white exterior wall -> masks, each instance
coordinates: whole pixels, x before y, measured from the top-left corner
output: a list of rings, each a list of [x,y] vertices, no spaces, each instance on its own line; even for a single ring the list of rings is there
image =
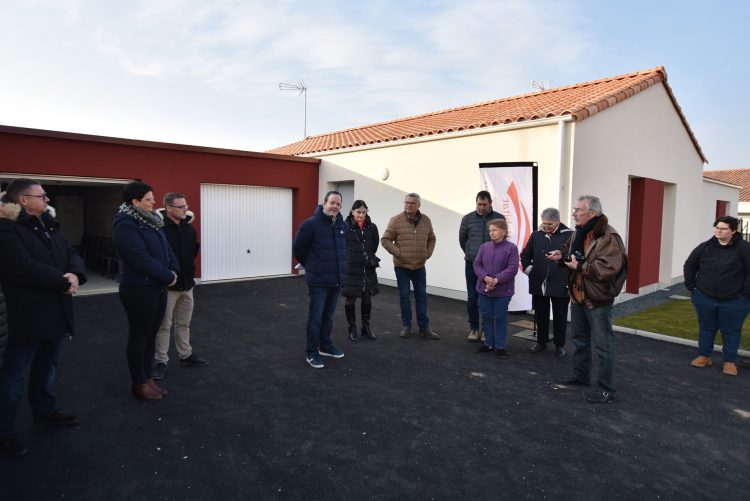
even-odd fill
[[[663,85],[658,84],[575,125],[575,140],[572,177],[575,198],[580,195],[588,194],[600,197],[604,211],[627,245],[629,202],[629,177],[641,177],[665,181],[660,279],[664,283],[674,283],[680,280],[684,261],[690,252],[707,234],[706,220],[714,218],[716,198],[706,198],[703,180],[703,163],[688,134]],[[733,199],[736,211],[738,192]]]
[[[365,149],[338,154],[318,155],[322,160],[320,167],[320,196],[337,183],[354,181],[354,199],[365,199],[370,209],[370,216],[383,234],[390,218],[403,210],[404,194],[411,192],[418,192],[422,199],[421,209],[432,221],[437,240],[435,252],[426,264],[429,292],[464,299],[466,287],[464,273],[463,254],[458,243],[458,232],[461,219],[465,214],[475,209],[475,195],[480,190],[479,163],[522,161],[538,163],[539,181],[539,211],[549,206],[560,206],[560,145],[559,124],[553,121],[541,126],[411,143],[400,142],[396,145]],[[391,256],[381,248],[377,254],[383,259],[378,273],[381,278],[395,280]],[[344,200],[343,214],[347,216],[353,200]],[[381,180],[385,168],[390,172],[387,180]]]

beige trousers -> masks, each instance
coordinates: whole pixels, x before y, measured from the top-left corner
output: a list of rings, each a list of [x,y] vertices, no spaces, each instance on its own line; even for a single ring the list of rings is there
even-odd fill
[[[168,354],[170,343],[170,334],[171,328],[174,322],[175,337],[174,335],[176,350],[180,359],[184,359],[192,355],[192,348],[190,344],[190,324],[194,306],[193,289],[186,291],[168,291],[168,298],[166,311],[156,338],[156,351],[155,358],[156,362],[167,363],[169,359]]]

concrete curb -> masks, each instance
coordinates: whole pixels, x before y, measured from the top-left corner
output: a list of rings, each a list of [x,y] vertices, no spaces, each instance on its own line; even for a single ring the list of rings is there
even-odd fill
[[[652,332],[636,329],[614,325],[613,326],[613,330],[623,333],[644,337],[661,341],[689,346],[697,348],[698,344],[697,341],[689,340]],[[738,351],[738,355],[745,357],[750,357],[750,351],[741,349]],[[722,345],[714,345],[714,351],[718,352],[722,351]]]

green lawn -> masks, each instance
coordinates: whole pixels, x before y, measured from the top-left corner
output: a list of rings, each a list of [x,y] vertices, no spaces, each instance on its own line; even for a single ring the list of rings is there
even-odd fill
[[[696,313],[690,300],[671,300],[666,303],[637,313],[619,318],[614,321],[615,325],[678,337],[697,341],[698,326]],[[743,326],[741,348],[750,350],[750,323],[746,320]],[[723,343],[719,334],[716,340],[717,345]]]

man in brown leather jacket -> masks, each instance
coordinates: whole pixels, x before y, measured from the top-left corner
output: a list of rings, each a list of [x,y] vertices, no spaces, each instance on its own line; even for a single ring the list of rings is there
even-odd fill
[[[554,251],[548,257],[567,268],[566,276],[571,298],[571,338],[575,348],[574,359],[574,376],[565,383],[573,385],[589,385],[592,362],[592,339],[597,351],[599,362],[597,381],[598,390],[588,395],[585,399],[591,403],[606,403],[614,400],[614,368],[615,356],[612,326],[612,306],[615,298],[621,291],[627,272],[627,262],[626,251],[621,238],[603,213],[599,197],[584,195],[579,198],[572,212],[576,230],[560,251]]]

